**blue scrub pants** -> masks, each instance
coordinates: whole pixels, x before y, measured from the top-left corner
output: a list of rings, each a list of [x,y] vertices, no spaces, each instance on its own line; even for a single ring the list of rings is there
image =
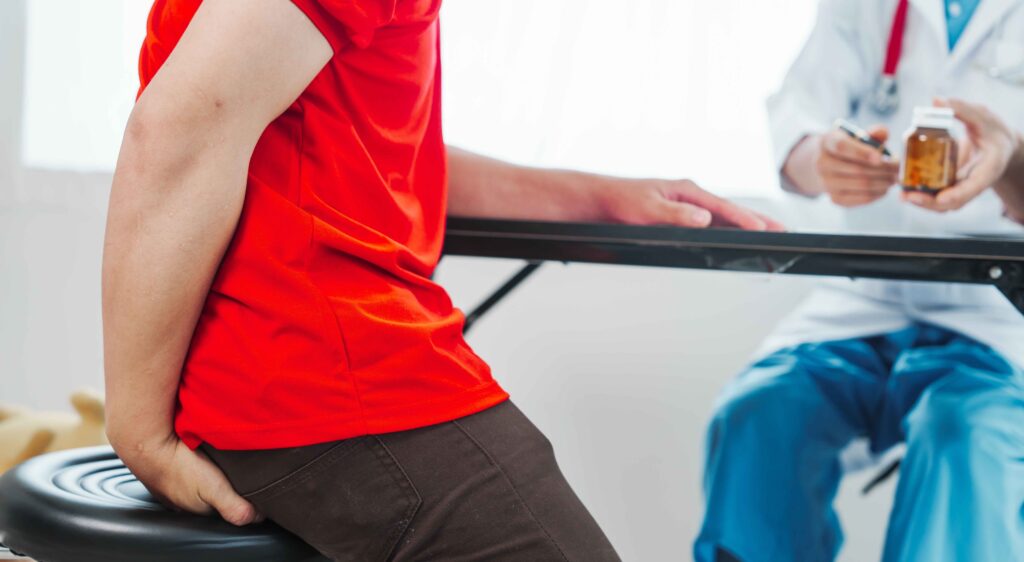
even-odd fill
[[[873,451],[880,452],[903,440],[907,444],[886,539],[883,561],[1024,561],[1024,373],[987,346],[936,326],[919,324],[901,331],[877,337],[804,345],[780,351],[756,363],[736,381],[723,397],[709,429],[705,472],[706,516],[693,552],[698,562],[713,562],[720,547],[743,562],[817,562],[834,560],[842,543],[842,532],[832,504],[842,475],[839,454],[854,438],[869,437]]]

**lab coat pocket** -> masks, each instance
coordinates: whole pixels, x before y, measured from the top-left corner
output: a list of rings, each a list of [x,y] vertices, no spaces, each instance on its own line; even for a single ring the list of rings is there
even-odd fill
[[[1016,88],[1024,88],[1024,42],[1011,39],[999,38],[989,41],[985,48],[980,52],[973,65],[973,69],[982,73],[991,80]]]

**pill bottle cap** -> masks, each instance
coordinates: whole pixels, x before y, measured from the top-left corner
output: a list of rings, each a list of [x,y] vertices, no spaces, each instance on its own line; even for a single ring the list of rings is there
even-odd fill
[[[913,121],[913,127],[943,129],[951,131],[955,125],[955,116],[954,111],[950,108],[940,107],[923,106],[914,108]]]

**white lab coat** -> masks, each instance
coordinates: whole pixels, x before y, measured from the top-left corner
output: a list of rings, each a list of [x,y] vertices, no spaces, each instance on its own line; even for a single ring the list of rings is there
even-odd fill
[[[899,109],[891,116],[878,115],[867,100],[877,87],[897,0],[822,0],[814,30],[776,95],[769,100],[769,116],[779,170],[794,145],[807,134],[826,131],[837,117],[845,117],[865,127],[877,123],[888,124],[892,137],[888,145],[895,156],[903,155],[903,134],[909,127],[914,105],[930,105],[934,96],[956,97],[984,104],[1015,128],[1024,132],[1024,0],[982,0],[955,48],[949,52],[943,0],[911,0],[902,54],[897,73],[901,99]],[[852,338],[898,330],[916,319],[943,326],[984,342],[1024,367],[1024,319],[994,287],[867,280],[835,280],[824,283],[786,319],[761,348],[759,356],[802,342]],[[953,235],[965,233],[1024,232],[1024,228],[1003,217],[1003,204],[991,190],[954,213],[938,214],[901,202],[896,188],[886,198],[870,205],[842,211],[844,225],[836,225],[836,230],[917,235]]]

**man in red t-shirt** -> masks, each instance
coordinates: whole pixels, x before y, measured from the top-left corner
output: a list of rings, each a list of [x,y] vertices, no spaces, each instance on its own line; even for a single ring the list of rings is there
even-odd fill
[[[752,229],[778,229],[773,221],[728,203],[686,181],[632,180],[509,165],[444,146],[441,132],[437,0],[157,0],[152,11],[140,62],[142,89],[126,131],[112,189],[103,270],[104,331],[110,441],[126,463],[154,494],[173,506],[199,513],[215,511],[237,525],[268,516],[335,560],[616,560],[614,550],[561,475],[547,441],[513,405],[460,335],[463,318],[431,276],[440,256],[445,215],[670,224],[700,228],[716,222]]]

